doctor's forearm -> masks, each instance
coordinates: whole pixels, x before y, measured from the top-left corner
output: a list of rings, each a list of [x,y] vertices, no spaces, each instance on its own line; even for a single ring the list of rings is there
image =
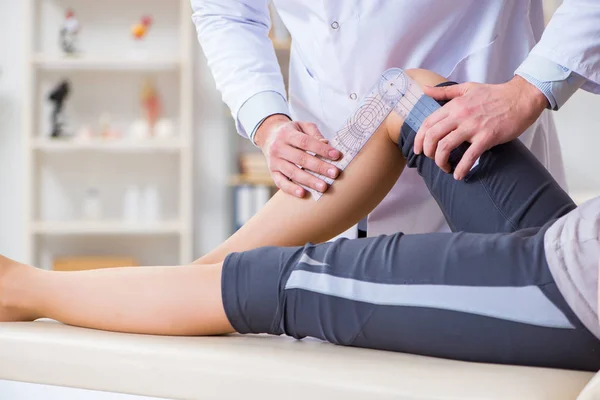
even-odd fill
[[[285,104],[286,91],[273,45],[269,37],[270,21],[268,0],[192,0],[191,4],[194,12],[192,18],[196,27],[199,40],[216,83],[217,88],[222,94],[223,100],[229,107],[236,120],[238,132],[244,136],[249,136],[254,126],[244,127],[238,117],[243,106],[255,96],[264,93],[271,93],[283,100],[279,102]],[[264,112],[262,118],[268,114],[269,109],[261,110],[260,106],[254,113],[260,114]],[[278,109],[277,104],[257,100],[256,104],[270,104]]]

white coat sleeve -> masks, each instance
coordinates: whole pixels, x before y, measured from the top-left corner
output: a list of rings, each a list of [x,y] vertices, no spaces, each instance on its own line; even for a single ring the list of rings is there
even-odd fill
[[[539,43],[532,49],[531,54],[546,58],[557,64],[566,68],[585,78],[582,89],[595,93],[600,94],[600,0],[564,0],[563,4],[557,9],[545,30]]]
[[[284,82],[272,43],[268,36],[270,28],[269,0],[191,0],[193,12],[192,19],[196,27],[198,38],[206,57],[218,89],[221,93],[224,101],[229,107],[235,120],[238,131],[242,136],[251,137],[258,123],[268,116],[279,113],[288,115]]]

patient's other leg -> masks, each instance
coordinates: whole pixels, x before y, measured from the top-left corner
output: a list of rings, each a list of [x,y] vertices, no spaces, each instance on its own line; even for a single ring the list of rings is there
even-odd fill
[[[0,321],[28,321],[38,318],[51,318],[67,324],[97,329],[123,332],[168,335],[207,335],[233,332],[224,312],[221,299],[221,265],[156,267],[113,268],[88,271],[64,272],[47,271],[23,265],[0,256]]]

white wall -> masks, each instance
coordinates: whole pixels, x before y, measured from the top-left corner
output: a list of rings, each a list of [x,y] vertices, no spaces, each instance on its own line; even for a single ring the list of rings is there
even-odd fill
[[[600,157],[598,151],[600,147],[600,95],[596,95],[580,90],[557,112],[555,118],[566,168],[567,179],[571,193],[582,192],[600,193]]]
[[[200,50],[198,44],[197,49],[195,104],[197,112],[195,118],[195,187],[194,204],[195,254],[199,256],[211,250],[227,238],[231,233],[231,208],[230,191],[227,183],[235,167],[235,144],[237,134],[231,118],[217,91],[204,57]]]
[[[2,30],[0,37],[0,166],[0,252],[10,257],[21,258],[24,254],[23,239],[24,231],[21,221],[23,213],[23,202],[22,189],[23,167],[20,130],[21,124],[21,94],[23,90],[24,79],[23,74],[23,59],[24,55],[20,39],[22,31],[21,24],[24,7],[21,1],[11,0],[0,0],[0,26]]]

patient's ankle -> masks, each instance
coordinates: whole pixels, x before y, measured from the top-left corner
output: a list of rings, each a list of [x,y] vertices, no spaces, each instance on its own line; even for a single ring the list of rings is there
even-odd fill
[[[28,276],[35,272],[34,268],[21,264],[0,255],[0,321],[30,320],[35,319],[34,315],[24,309],[25,300],[22,295],[28,291]]]

